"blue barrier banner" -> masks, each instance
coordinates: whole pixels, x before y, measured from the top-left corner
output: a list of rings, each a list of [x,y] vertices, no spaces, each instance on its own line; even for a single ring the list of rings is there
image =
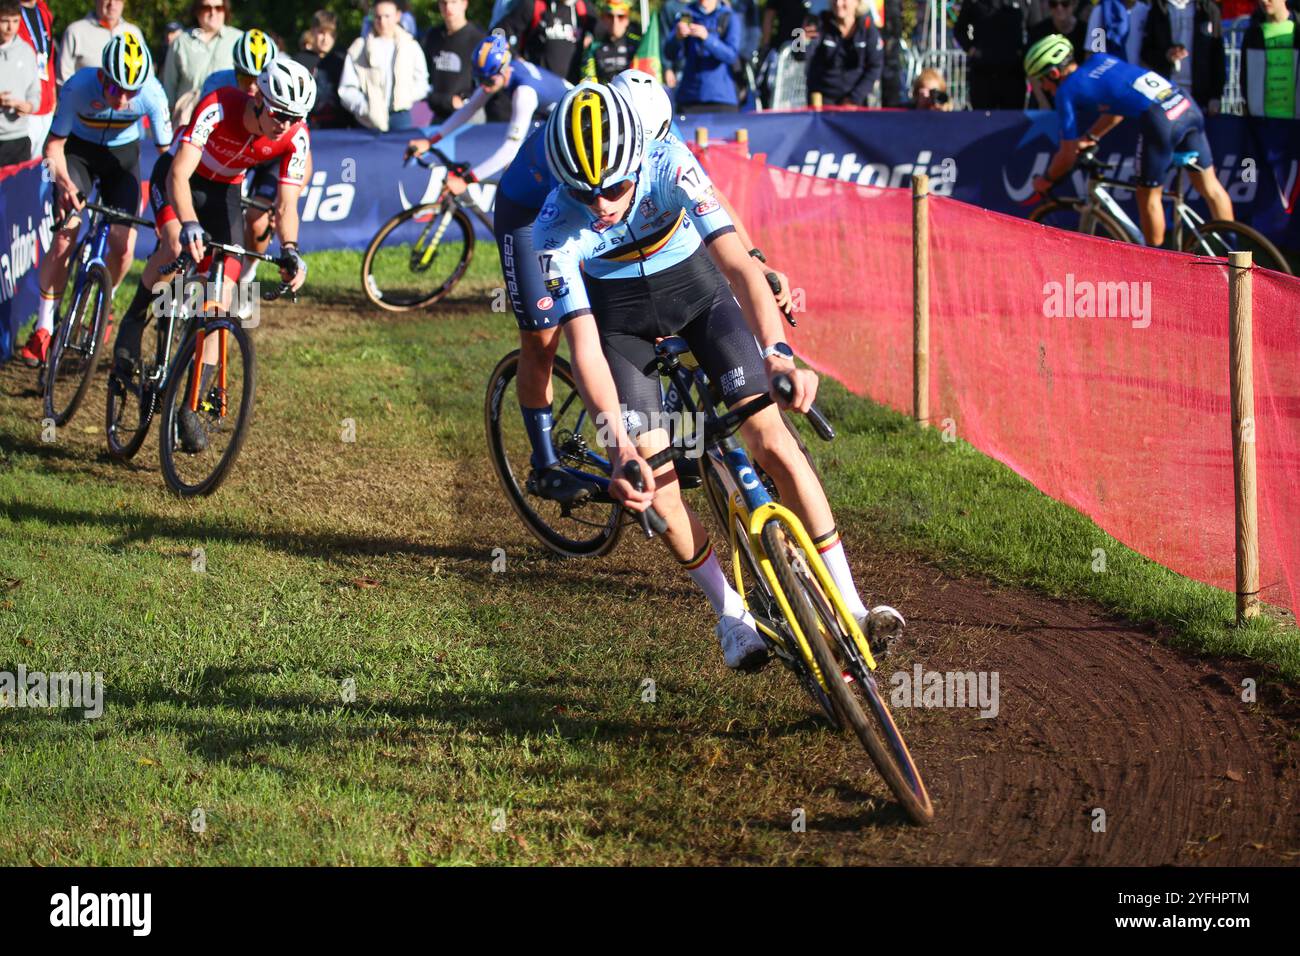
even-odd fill
[[[770,163],[810,174],[873,185],[906,186],[914,169],[928,171],[934,192],[1011,215],[1026,216],[1032,178],[1045,170],[1058,141],[1054,112],[927,113],[887,110],[692,115],[685,124],[688,134],[703,125],[714,139],[730,139],[741,126],[749,131],[751,152],[766,154]],[[409,134],[360,131],[319,131],[312,134],[314,171],[301,204],[303,249],[363,248],[383,221],[403,208],[437,196],[443,170],[402,165],[402,150]],[[1295,192],[1300,164],[1300,122],[1223,116],[1210,118],[1208,130],[1217,173],[1228,189],[1238,216],[1285,246],[1300,247],[1300,225],[1286,209]],[[452,158],[479,161],[497,147],[505,130],[500,123],[467,127],[439,146]],[[1122,123],[1102,141],[1101,157],[1120,163],[1120,179],[1131,178],[1137,131],[1134,123]],[[472,186],[472,194],[484,202],[492,199],[493,186]],[[1073,186],[1082,192],[1085,178],[1076,173]],[[1133,211],[1131,192],[1117,194]]]
[[[11,358],[16,348],[19,328],[37,311],[39,294],[37,278],[39,263],[50,247],[52,236],[52,184],[46,181],[40,162],[33,162],[12,168],[0,176],[0,364]]]
[[[1027,214],[1033,178],[1044,173],[1059,141],[1054,111],[921,113],[906,111],[835,111],[689,116],[688,134],[703,125],[711,139],[732,139],[737,128],[748,129],[751,153],[766,153],[768,163],[808,174],[878,186],[907,186],[913,170],[930,174],[932,191],[984,208],[1022,217]],[[1300,248],[1300,221],[1286,210],[1295,203],[1300,162],[1300,121],[1218,116],[1207,119],[1207,133],[1217,175],[1234,203],[1235,217],[1251,224],[1284,247]],[[1132,180],[1137,134],[1135,122],[1121,122],[1101,143],[1098,153],[1102,161],[1118,163],[1118,179]],[[1075,172],[1067,190],[1081,195],[1086,187],[1086,175]],[[1131,191],[1115,193],[1136,218]],[[1204,204],[1197,198],[1195,204],[1204,215]]]

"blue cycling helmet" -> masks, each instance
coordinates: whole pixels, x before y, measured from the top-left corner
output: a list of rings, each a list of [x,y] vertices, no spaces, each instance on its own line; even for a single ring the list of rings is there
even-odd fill
[[[511,60],[509,44],[505,37],[499,34],[493,34],[482,41],[474,55],[472,71],[475,82],[482,83],[500,74],[502,70]]]

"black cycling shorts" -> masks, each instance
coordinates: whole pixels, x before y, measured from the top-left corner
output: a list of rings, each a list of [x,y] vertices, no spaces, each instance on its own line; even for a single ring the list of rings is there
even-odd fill
[[[269,200],[275,200],[278,194],[281,160],[277,158],[253,168],[246,175],[248,186],[247,195],[251,197],[258,197]]]
[[[196,171],[190,178],[189,183],[195,210],[200,224],[213,240],[228,244],[243,244],[243,221],[241,209],[241,187],[239,183],[229,184],[215,182],[204,177]],[[167,197],[167,183],[173,158],[169,153],[160,157],[153,170],[150,181],[150,204],[158,227],[179,218]]]
[[[139,140],[120,146],[110,147],[93,143],[76,136],[66,138],[64,150],[69,176],[80,192],[89,200],[95,184],[99,185],[99,203],[135,214],[139,214],[141,202],[141,185],[139,163]]]
[[[642,429],[654,426],[663,404],[654,350],[655,338],[678,335],[685,339],[704,373],[717,384],[728,408],[743,398],[767,393],[768,381],[758,346],[727,283],[702,247],[686,259],[660,273],[627,279],[586,280],[586,285],[607,360],[616,385],[627,431],[633,438]]]
[[[1153,104],[1139,119],[1139,133],[1136,150],[1135,177],[1138,184],[1147,187],[1162,186],[1174,166],[1173,157],[1176,152],[1194,152],[1198,154],[1196,162],[1201,168],[1213,166],[1213,157],[1205,132],[1204,116],[1191,99],[1182,93],[1183,99],[1172,99],[1174,106],[1172,111],[1166,111],[1163,104]],[[1168,117],[1175,113],[1173,120]]]

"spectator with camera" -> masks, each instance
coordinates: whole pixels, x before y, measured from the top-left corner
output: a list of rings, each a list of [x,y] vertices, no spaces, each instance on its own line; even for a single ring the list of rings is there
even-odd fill
[[[739,103],[733,69],[740,61],[741,20],[717,0],[695,0],[680,16],[664,52],[670,60],[682,55],[682,73],[678,80],[676,106],[678,113],[721,112],[737,112]]]
[[[884,58],[883,43],[880,33],[870,18],[865,15],[865,4],[859,7],[859,0],[832,0],[830,9],[822,14],[818,39],[810,49],[807,66],[807,88],[809,95],[819,94],[827,105],[866,106],[880,79]]]
[[[941,72],[932,68],[926,68],[919,73],[912,84],[912,97],[910,108],[925,111],[952,111],[952,103],[946,82]]]

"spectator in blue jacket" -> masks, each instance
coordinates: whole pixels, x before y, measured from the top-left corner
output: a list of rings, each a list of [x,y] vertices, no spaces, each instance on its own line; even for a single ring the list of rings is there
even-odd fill
[[[858,0],[832,0],[830,9],[822,14],[819,36],[809,53],[807,71],[807,90],[809,94],[820,93],[827,105],[866,106],[881,76],[884,60],[883,39],[870,18],[858,15]]]
[[[665,48],[666,57],[671,60],[682,54],[682,72],[678,79],[676,108],[679,113],[722,112],[735,112],[739,106],[732,70],[739,60],[742,30],[741,18],[718,0],[696,0],[679,16],[672,36]]]

